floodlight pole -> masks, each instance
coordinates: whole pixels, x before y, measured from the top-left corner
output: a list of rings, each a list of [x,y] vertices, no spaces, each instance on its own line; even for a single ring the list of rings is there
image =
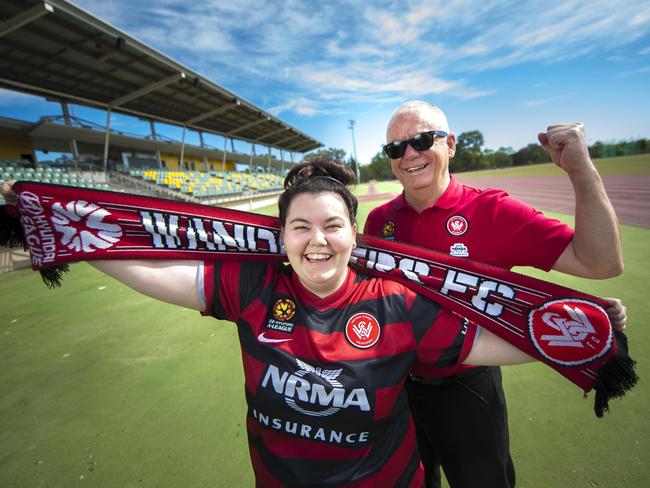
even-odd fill
[[[358,183],[360,182],[360,178],[359,163],[357,156],[354,129],[356,122],[355,120],[350,119],[349,122],[349,127],[347,128],[351,129],[353,146],[353,151],[355,163],[356,176],[357,182]]]

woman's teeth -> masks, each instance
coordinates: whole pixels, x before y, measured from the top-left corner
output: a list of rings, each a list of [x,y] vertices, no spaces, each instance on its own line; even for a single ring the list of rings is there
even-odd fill
[[[324,261],[328,260],[331,256],[328,254],[306,254],[305,257],[310,261]]]

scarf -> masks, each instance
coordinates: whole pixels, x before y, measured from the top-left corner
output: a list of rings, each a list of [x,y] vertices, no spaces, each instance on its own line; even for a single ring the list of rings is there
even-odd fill
[[[600,418],[609,407],[609,399],[622,396],[635,385],[638,378],[634,369],[635,362],[627,355],[627,338],[621,333],[614,333],[605,310],[607,303],[598,297],[499,268],[405,244],[359,235],[349,265],[363,273],[396,280],[490,331],[552,368],[580,387],[586,393],[595,388],[595,413]],[[32,268],[40,271],[48,287],[58,286],[69,262],[100,259],[253,260],[272,262],[286,261],[278,219],[248,212],[128,194],[30,182],[17,182],[14,187],[18,197],[18,216],[6,215],[0,227],[0,245],[21,243],[30,252]]]

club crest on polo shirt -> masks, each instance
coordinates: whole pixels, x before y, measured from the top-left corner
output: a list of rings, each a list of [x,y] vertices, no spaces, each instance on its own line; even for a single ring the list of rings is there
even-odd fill
[[[291,321],[295,315],[296,311],[296,303],[290,298],[280,298],[273,304],[272,311],[273,317],[268,319],[265,328],[271,330],[275,330],[287,333],[293,333],[294,324]]]
[[[345,327],[345,334],[348,341],[356,348],[365,349],[372,347],[378,342],[381,332],[380,326],[378,321],[372,314],[361,312],[353,315],[348,321]]]
[[[605,355],[611,349],[613,336],[611,328],[602,327],[597,330],[592,324],[599,321],[609,321],[607,314],[603,308],[594,303],[584,300],[571,298],[551,301],[546,303],[529,313],[528,321],[530,337],[537,350],[551,362],[565,366],[578,366],[588,363]]]
[[[447,220],[446,227],[448,233],[455,236],[459,236],[464,234],[467,232],[469,225],[467,220],[463,216],[459,215],[454,215]]]
[[[382,225],[382,230],[381,237],[388,240],[395,240],[394,234],[395,232],[395,222],[393,221],[387,221]]]
[[[469,253],[468,249],[466,245],[462,243],[454,243],[450,248],[450,255],[456,257],[469,257]]]

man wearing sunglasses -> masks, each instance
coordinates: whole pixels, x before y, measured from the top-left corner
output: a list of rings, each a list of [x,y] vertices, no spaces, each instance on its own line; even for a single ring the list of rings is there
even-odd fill
[[[581,277],[606,278],[621,274],[623,266],[617,220],[600,178],[588,154],[586,138],[582,124],[553,125],[537,137],[555,163],[566,171],[573,185],[576,203],[575,230],[508,196],[506,192],[494,189],[482,190],[464,185],[449,174],[449,160],[454,157],[456,146],[455,135],[450,132],[445,113],[423,101],[410,101],[400,106],[389,121],[384,151],[391,160],[392,171],[403,186],[403,194],[372,210],[366,221],[364,233],[410,243],[438,251],[509,269],[515,266],[533,266],[547,271],[553,269]],[[428,487],[440,487],[440,465],[452,488],[512,488],[515,484],[515,471],[509,452],[507,413],[499,368],[481,367],[451,372],[432,369],[427,376],[413,376],[405,383],[417,431],[419,449],[425,467]]]

